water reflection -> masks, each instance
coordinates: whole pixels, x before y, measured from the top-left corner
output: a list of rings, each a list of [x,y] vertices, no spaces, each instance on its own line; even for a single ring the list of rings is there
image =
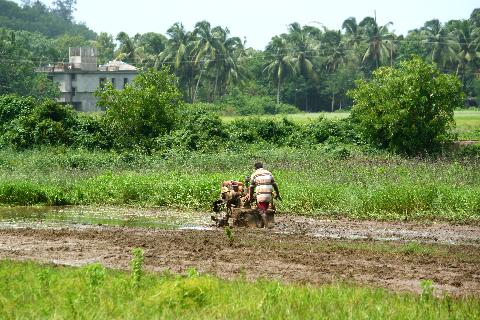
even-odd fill
[[[0,227],[22,228],[26,227],[39,228],[44,227],[87,226],[98,225],[157,228],[166,229],[203,228],[207,227],[211,224],[207,213],[189,212],[174,210],[134,208],[96,207],[69,206],[67,207],[0,207]]]

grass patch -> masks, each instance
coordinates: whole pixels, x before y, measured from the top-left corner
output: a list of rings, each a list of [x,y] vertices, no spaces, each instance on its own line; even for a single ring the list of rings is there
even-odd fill
[[[349,116],[349,112],[337,112],[333,113],[329,112],[321,112],[317,113],[303,113],[283,115],[284,114],[274,115],[248,116],[221,116],[222,122],[229,123],[235,120],[242,119],[251,119],[251,118],[267,120],[270,119],[281,120],[285,118],[298,124],[307,124],[312,121],[320,117],[323,117],[330,120],[335,120],[347,118]]]
[[[363,155],[355,152],[346,157],[338,158],[320,148],[303,150],[284,148],[272,150],[248,150],[215,154],[185,153],[162,155],[121,154],[105,152],[92,152],[69,150],[30,151],[22,153],[0,151],[0,203],[6,205],[57,205],[61,204],[84,205],[121,205],[154,206],[199,210],[209,210],[211,202],[219,197],[219,186],[223,180],[242,179],[252,172],[252,164],[256,160],[263,160],[274,175],[281,189],[283,201],[277,203],[280,212],[333,217],[345,217],[357,219],[396,220],[440,220],[464,223],[478,223],[480,219],[480,182],[479,159],[466,161],[404,159],[387,155]]]
[[[457,131],[459,136],[459,140],[480,140],[480,111],[471,111],[464,110],[460,111],[455,111],[455,119],[457,127]]]
[[[175,318],[190,319],[322,319],[326,318],[349,319],[480,319],[480,301],[475,297],[452,298],[447,296],[436,298],[431,294],[432,286],[428,283],[423,284],[423,294],[393,293],[386,290],[341,284],[327,285],[319,287],[284,285],[278,282],[262,280],[247,282],[241,278],[231,281],[222,280],[212,276],[200,275],[193,269],[183,276],[166,274],[162,275],[145,274],[135,284],[128,273],[105,269],[97,264],[79,268],[58,267],[8,261],[0,261],[0,319],[35,318],[76,318],[99,319],[105,318],[140,319],[171,319]]]

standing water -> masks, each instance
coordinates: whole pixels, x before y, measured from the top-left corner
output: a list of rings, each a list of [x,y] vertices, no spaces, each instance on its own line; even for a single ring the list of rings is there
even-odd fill
[[[177,210],[132,208],[100,207],[66,206],[68,207],[0,207],[0,228],[23,228],[27,227],[36,228],[43,228],[91,226],[100,226],[104,225],[113,226],[140,227],[168,229],[203,229],[208,228],[211,224],[210,217],[208,213],[188,212]]]

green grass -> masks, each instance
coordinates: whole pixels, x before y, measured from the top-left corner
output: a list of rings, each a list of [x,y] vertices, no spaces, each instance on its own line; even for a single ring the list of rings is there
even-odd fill
[[[293,285],[288,286],[274,281],[261,280],[248,282],[241,278],[228,281],[207,275],[199,275],[194,269],[181,276],[168,274],[158,275],[149,274],[143,275],[135,283],[129,273],[105,269],[99,264],[78,268],[46,266],[33,263],[0,261],[0,318],[7,319],[165,319],[351,319],[480,319],[480,301],[474,297],[451,298],[447,296],[433,297],[429,283],[423,283],[423,294],[395,293],[383,289],[363,287],[345,284],[333,284],[317,287]]]
[[[455,112],[455,119],[457,126],[457,131],[459,135],[459,140],[480,140],[480,111],[467,111],[462,110]]]
[[[329,112],[322,112],[318,113],[305,113],[282,115],[273,115],[251,116],[222,116],[221,118],[224,122],[228,123],[238,119],[258,118],[263,119],[277,119],[277,120],[281,119],[286,118],[298,124],[304,124],[309,122],[320,117],[324,117],[328,119],[333,119],[333,120],[346,118],[349,116],[349,112],[337,112],[333,113]]]
[[[180,153],[165,155],[143,155],[80,151],[59,149],[18,153],[0,150],[0,205],[61,205],[66,204],[159,206],[209,211],[211,202],[219,197],[219,186],[223,180],[241,179],[250,174],[255,160],[262,160],[274,174],[282,193],[283,201],[277,203],[279,212],[360,219],[393,220],[440,220],[465,223],[480,223],[480,159],[470,159],[465,161],[404,159],[387,155],[365,155],[355,152],[339,157],[322,149],[301,149],[278,148],[271,150],[246,150],[239,152],[225,152],[217,154]]]

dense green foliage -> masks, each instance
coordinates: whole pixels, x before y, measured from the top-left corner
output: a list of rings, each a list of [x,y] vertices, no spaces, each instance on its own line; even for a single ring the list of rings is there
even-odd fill
[[[245,42],[230,34],[227,27],[213,26],[207,21],[199,21],[192,30],[188,30],[180,23],[176,23],[163,34],[151,32],[131,36],[122,31],[115,36],[105,33],[95,34],[82,25],[72,23],[72,13],[75,9],[75,0],[57,0],[50,9],[39,1],[25,1],[22,8],[12,2],[1,0],[0,27],[6,28],[7,35],[13,30],[16,39],[15,50],[2,53],[2,60],[14,61],[18,69],[28,70],[32,74],[32,66],[51,65],[68,59],[68,47],[91,46],[99,50],[99,64],[118,58],[142,69],[168,67],[177,75],[179,87],[185,100],[190,103],[205,102],[219,104],[223,114],[289,113],[293,111],[289,104],[307,112],[326,110],[332,111],[350,106],[351,100],[345,93],[354,87],[355,80],[371,77],[373,71],[381,66],[393,66],[414,56],[419,56],[426,61],[435,63],[442,72],[454,74],[459,77],[469,105],[479,104],[480,81],[478,77],[480,25],[478,21],[478,9],[474,10],[468,19],[444,22],[434,19],[404,36],[398,35],[391,31],[391,24],[379,25],[373,17],[366,17],[359,22],[354,18],[348,18],[343,22],[341,31],[294,23],[290,24],[286,32],[272,38],[263,51],[245,47]],[[26,82],[20,87],[27,88],[31,87],[21,71],[14,82]],[[30,93],[8,84],[9,90],[3,92],[26,94]]]
[[[425,289],[422,295],[406,293],[393,293],[383,289],[365,288],[343,284],[332,284],[319,287],[301,286],[288,286],[274,281],[260,280],[249,282],[241,278],[227,281],[208,275],[200,275],[193,269],[183,275],[147,275],[141,279],[138,286],[133,286],[127,273],[107,270],[98,264],[77,268],[46,266],[30,263],[2,261],[0,265],[0,275],[3,280],[0,284],[0,317],[5,319],[24,318],[75,318],[172,319],[176,318],[189,319],[323,319],[327,318],[344,319],[356,318],[383,319],[479,319],[479,300],[474,297],[451,298],[447,296],[435,298]]]
[[[164,69],[160,71],[151,70],[140,75],[123,90],[116,90],[110,84],[96,93],[100,96],[99,104],[106,108],[105,115],[91,116],[74,112],[71,107],[47,100],[42,102],[28,97],[24,98],[13,95],[0,96],[0,125],[4,129],[0,134],[1,145],[18,149],[25,149],[43,146],[62,146],[84,147],[90,149],[114,149],[118,150],[133,149],[166,152],[171,149],[211,152],[242,147],[252,144],[261,144],[279,146],[302,146],[322,143],[331,137],[343,142],[355,143],[359,138],[354,134],[348,118],[336,121],[318,118],[305,125],[292,122],[286,119],[279,120],[255,118],[238,120],[225,125],[220,119],[217,113],[211,111],[210,105],[198,104],[184,106],[180,93],[176,87],[174,77]]]
[[[14,2],[7,0],[0,0],[0,26],[12,30],[23,30],[33,32],[38,32],[49,37],[61,36],[65,34],[78,35],[86,39],[94,39],[97,35],[83,24],[77,24],[73,22],[72,14],[74,9],[72,0],[56,0],[53,7],[49,8],[40,1],[24,1],[23,8]]]
[[[463,96],[460,83],[456,77],[439,73],[435,66],[424,62],[419,57],[409,61],[401,62],[399,68],[384,67],[375,70],[371,81],[360,81],[357,88],[349,92],[354,100],[352,112],[352,121],[358,124],[358,128],[365,138],[375,146],[388,149],[394,152],[414,154],[439,151],[444,144],[454,142],[454,131],[455,123],[453,118],[455,109],[463,106]]]
[[[149,146],[155,139],[171,132],[177,121],[178,114],[183,102],[181,95],[175,84],[175,78],[165,69],[158,71],[152,69],[142,73],[122,90],[115,89],[111,83],[96,93],[99,98],[98,104],[106,109],[105,121],[111,132],[111,136],[115,139],[114,144],[119,147]]]
[[[43,98],[51,98],[56,97],[60,94],[57,86],[47,79],[45,75],[34,74],[34,63],[31,58],[33,53],[21,45],[22,39],[17,39],[17,35],[13,32],[8,32],[4,29],[0,29],[0,95],[13,92],[24,95],[28,95]]]
[[[48,146],[67,146],[82,147],[91,149],[98,148],[109,149],[111,145],[106,125],[95,118],[74,112],[70,106],[65,106],[50,100],[40,101],[30,97],[21,97],[14,95],[5,95],[0,97],[0,146],[5,147],[12,147],[18,149],[27,149],[35,147]]]
[[[157,206],[201,210],[210,210],[210,205],[219,195],[220,183],[225,180],[240,179],[252,172],[252,164],[257,160],[262,160],[275,176],[281,190],[283,201],[277,203],[280,212],[361,219],[398,220],[439,220],[478,224],[480,220],[480,187],[479,159],[435,160],[403,159],[386,155],[364,154],[358,150],[339,144],[325,144],[318,148],[303,149],[262,147],[211,154],[175,151],[148,155],[128,153],[76,151],[65,149],[56,149],[40,151],[27,151],[20,153],[5,151],[0,152],[0,203],[7,205],[59,205],[63,204],[98,205],[124,205]]]

